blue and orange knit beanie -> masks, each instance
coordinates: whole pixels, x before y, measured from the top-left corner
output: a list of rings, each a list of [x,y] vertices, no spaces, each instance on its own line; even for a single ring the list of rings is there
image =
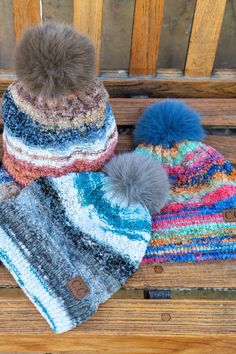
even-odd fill
[[[27,30],[17,48],[16,53],[16,70],[17,80],[10,85],[4,94],[2,107],[4,124],[3,139],[3,166],[16,183],[23,187],[38,178],[46,176],[62,176],[69,172],[88,171],[98,171],[113,156],[115,147],[117,143],[117,131],[116,124],[109,101],[108,93],[100,80],[95,78],[95,49],[89,39],[69,26],[58,24],[47,23]]]

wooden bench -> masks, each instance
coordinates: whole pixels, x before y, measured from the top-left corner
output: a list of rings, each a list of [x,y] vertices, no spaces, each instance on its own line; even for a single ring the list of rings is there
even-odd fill
[[[231,261],[198,264],[170,264],[142,266],[123,288],[101,307],[92,319],[73,331],[60,335],[53,334],[44,320],[19,288],[7,270],[0,264],[0,352],[39,352],[43,353],[56,352],[131,354],[214,353],[228,354],[235,353],[236,343],[236,261]],[[202,113],[204,126],[211,132],[205,141],[220,151],[236,166],[236,71],[229,69],[213,71],[213,65],[226,3],[226,0],[197,0],[195,10],[184,70],[172,69],[162,69],[157,71],[157,62],[164,5],[164,0],[135,0],[135,6],[129,71],[101,72],[99,68],[99,59],[102,30],[102,12],[103,0],[74,0],[74,25],[93,39],[97,50],[97,72],[107,88],[111,97],[111,104],[116,117],[120,133],[117,153],[133,149],[132,128],[145,107],[163,97],[173,97],[186,100],[190,106]],[[16,40],[20,38],[25,24],[34,24],[40,22],[40,0],[13,0],[13,22]],[[14,79],[13,70],[0,70],[0,95]]]
[[[0,351],[39,351],[44,352],[55,351],[78,351],[82,353],[164,353],[183,352],[184,348],[188,347],[189,353],[210,353],[216,350],[222,353],[234,353],[236,342],[236,298],[234,289],[236,288],[236,262],[231,261],[200,264],[170,264],[142,266],[134,276],[114,297],[101,306],[97,314],[90,320],[77,329],[62,335],[54,335],[35,308],[24,295],[6,269],[0,265]],[[208,128],[236,128],[236,99],[186,99],[188,103],[202,114],[204,125]],[[136,121],[143,109],[152,102],[160,101],[157,99],[121,99],[113,98],[111,102],[119,127],[131,127]],[[225,157],[236,163],[236,137],[211,135],[205,141],[224,153]],[[118,148],[119,152],[130,150],[132,146],[132,135],[120,135]],[[154,297],[166,297],[170,299],[159,299]],[[230,299],[233,293],[235,300]]]

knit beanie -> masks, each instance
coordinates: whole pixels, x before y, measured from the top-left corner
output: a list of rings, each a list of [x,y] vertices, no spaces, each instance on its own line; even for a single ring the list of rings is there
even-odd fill
[[[153,158],[162,163],[169,177],[171,188],[167,205],[162,209],[161,213],[152,217],[152,236],[142,263],[183,262],[195,262],[230,259],[236,259],[236,173],[230,163],[217,151],[201,142],[205,134],[201,124],[201,119],[199,114],[188,107],[185,103],[172,100],[167,100],[152,105],[145,111],[135,127],[134,136],[137,145],[136,152]]]
[[[16,182],[23,186],[38,178],[46,176],[60,176],[70,172],[99,170],[113,155],[117,140],[117,130],[115,121],[109,101],[107,92],[101,81],[95,78],[95,49],[89,39],[69,26],[47,23],[47,24],[31,28],[25,32],[21,41],[16,50],[15,65],[17,80],[10,85],[4,94],[2,107],[4,124],[3,139],[3,165]]]
[[[54,332],[60,333],[69,330],[87,320],[97,309],[99,305],[104,302],[125,283],[130,276],[136,271],[145,251],[150,238],[151,226],[150,212],[158,213],[167,200],[168,190],[168,177],[158,161],[133,153],[128,153],[114,158],[105,166],[104,172],[89,172],[73,173],[60,177],[44,177],[25,187],[15,199],[5,201],[0,204],[0,259],[10,271],[22,289],[49,324]]]

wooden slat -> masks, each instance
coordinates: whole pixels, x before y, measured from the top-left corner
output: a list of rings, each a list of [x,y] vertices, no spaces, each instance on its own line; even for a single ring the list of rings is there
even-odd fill
[[[100,67],[100,56],[101,44],[102,28],[103,6],[103,0],[74,0],[74,27],[88,36],[94,42],[96,50],[96,71],[99,75]]]
[[[236,81],[215,79],[217,80],[193,79],[189,79],[189,78],[177,80],[173,80],[169,78],[158,78],[157,80],[139,79],[135,79],[123,80],[125,79],[112,80],[104,79],[103,82],[109,93],[110,97],[119,97],[145,96],[149,97],[188,98],[236,98]],[[1,82],[0,84],[0,90],[1,88]]]
[[[236,98],[236,71],[227,69],[218,71],[211,77],[194,78],[184,77],[177,69],[166,69],[164,70],[159,70],[159,73],[156,79],[138,78],[140,79],[129,78],[125,78],[118,75],[114,77],[102,76],[102,80],[106,87],[111,97],[129,97],[141,95],[142,96],[153,97],[196,98]],[[0,95],[5,91],[8,86],[16,76],[12,72],[8,72],[5,70],[0,70]]]
[[[226,0],[197,0],[190,40],[187,56],[185,71],[185,75],[190,76],[207,76],[211,75],[221,27],[223,19],[226,4]]]
[[[15,31],[16,41],[19,41],[25,28],[39,23],[41,22],[40,4],[40,0],[13,0],[13,7],[14,27]]]
[[[223,262],[200,263],[172,263],[141,266],[139,270],[135,274],[125,285],[126,288],[149,289],[161,288],[165,289],[182,288],[236,288],[236,261],[221,261]]]
[[[219,333],[223,335],[232,334],[236,334],[236,301],[190,300],[155,300],[133,299],[111,299],[101,306],[98,312],[88,321],[73,331],[64,336],[65,339],[75,336],[79,333],[88,333],[96,335],[102,334],[145,335],[152,333],[166,335],[199,335],[210,334],[214,335]],[[23,335],[38,334],[50,334],[49,326],[26,296],[22,293],[14,295],[9,292],[14,293],[18,289],[11,289],[11,291],[6,291],[6,295],[0,296],[0,335],[9,334],[19,334]]]
[[[236,136],[222,136],[210,135],[203,141],[207,144],[213,147],[217,150],[221,152],[225,158],[229,160],[232,164],[236,164],[236,152],[235,154],[236,148]]]
[[[189,106],[200,113],[202,117],[203,121],[203,125],[210,127],[236,127],[236,99],[183,99]],[[118,125],[128,125],[130,126],[135,124],[142,113],[150,104],[161,101],[161,99],[139,98],[112,98],[110,100],[114,114]]]
[[[136,335],[108,335],[104,333],[94,336],[89,333],[83,335],[76,331],[76,336],[63,335],[29,335],[25,336],[11,335],[0,335],[0,349],[3,351],[12,352],[14,349],[18,354],[20,350],[26,352],[33,353],[37,350],[42,350],[56,354],[62,354],[66,352],[69,354],[89,354],[93,353],[108,354],[184,354],[197,354],[201,353],[214,354],[235,354],[236,340],[235,335],[228,336],[218,335],[189,336],[171,335],[167,335],[163,336],[156,334],[150,328],[150,333],[144,336]],[[76,351],[72,353],[67,351]],[[56,350],[60,353],[55,353]]]
[[[223,262],[199,263],[174,263],[157,265],[142,265],[130,280],[125,284],[124,288],[129,289],[150,289],[161,288],[165,289],[182,288],[236,288],[236,261],[221,261]],[[17,283],[3,265],[0,265],[0,288],[14,287],[18,287]]]
[[[132,36],[131,52],[129,73],[132,75],[155,75],[157,68],[157,62],[158,52],[164,7],[164,0],[136,0],[135,3],[134,20]]]

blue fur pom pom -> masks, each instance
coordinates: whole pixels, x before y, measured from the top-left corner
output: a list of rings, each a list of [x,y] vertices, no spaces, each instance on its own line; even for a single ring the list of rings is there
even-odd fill
[[[201,115],[188,107],[186,103],[173,100],[166,100],[159,103],[155,103],[147,108],[135,126],[134,134],[135,144],[167,145],[171,145],[176,142],[180,142],[186,139],[191,140],[200,141],[204,138],[205,134],[204,130],[201,125]]]

